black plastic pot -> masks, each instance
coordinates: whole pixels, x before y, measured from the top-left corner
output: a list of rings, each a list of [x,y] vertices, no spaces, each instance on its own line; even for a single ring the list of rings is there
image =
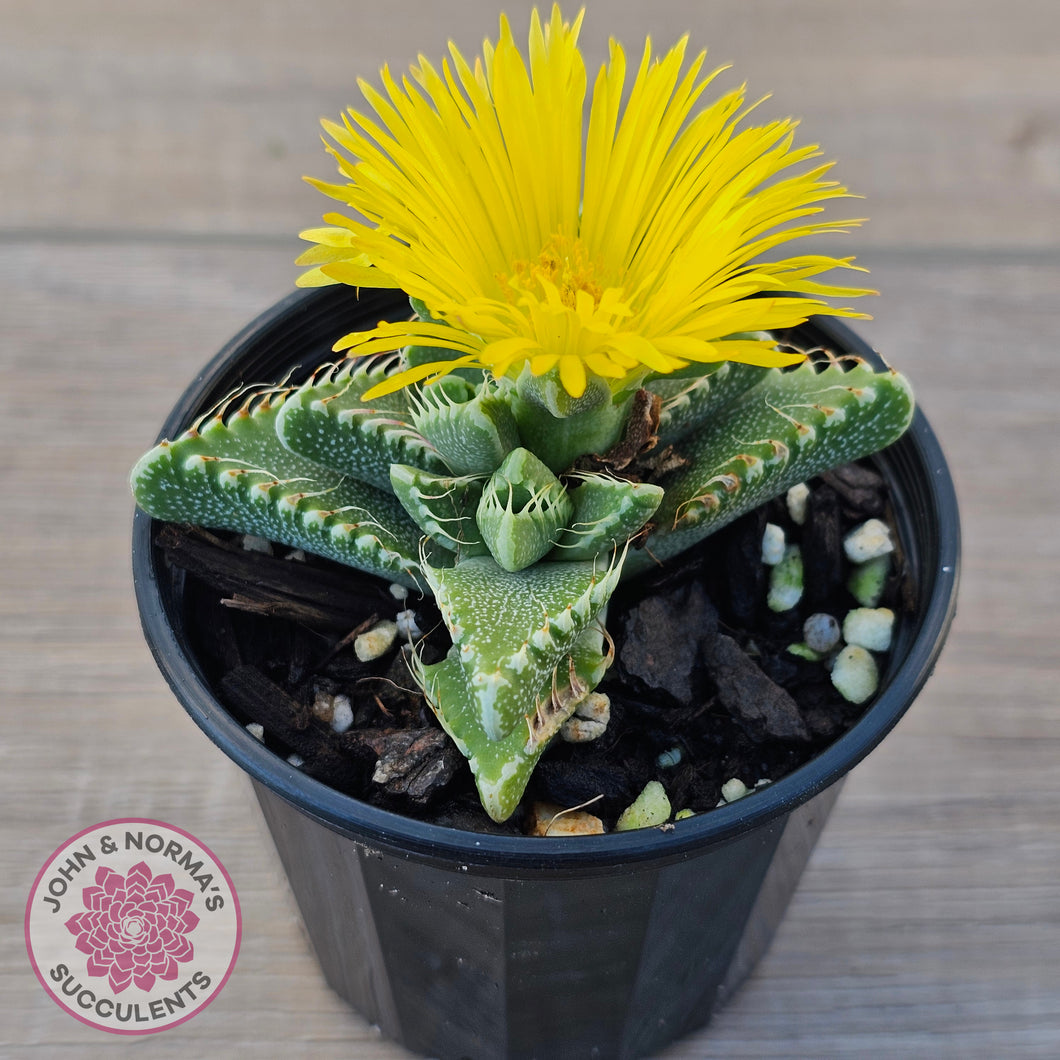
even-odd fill
[[[666,827],[601,836],[548,839],[493,836],[438,827],[371,807],[308,778],[254,739],[217,701],[191,648],[182,603],[183,580],[169,571],[152,543],[153,521],[137,512],[133,545],[134,579],[144,632],[159,667],[191,718],[251,777],[326,977],[335,990],[390,1037],[434,1057],[641,1057],[705,1023],[754,966],[773,936],[846,773],[880,741],[912,703],[934,666],[954,614],[959,556],[958,506],[943,455],[924,415],[918,411],[910,431],[874,461],[890,483],[905,555],[914,579],[919,611],[898,632],[876,701],[854,727],[810,763],[741,801]],[[273,381],[298,364],[306,373],[328,358],[335,337],[408,312],[401,295],[334,287],[293,295],[259,318],[227,345],[183,395],[160,433],[171,438],[241,383]],[[847,328],[829,319],[817,319],[805,328],[807,340],[872,358],[877,356]]]

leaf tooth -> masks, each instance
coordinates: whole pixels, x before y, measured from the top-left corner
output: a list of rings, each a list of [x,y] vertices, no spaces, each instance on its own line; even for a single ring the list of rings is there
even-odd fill
[[[520,647],[508,657],[507,666],[513,671],[518,674],[522,673],[530,663],[530,656],[529,651],[530,643],[527,639]]]
[[[574,617],[572,613],[573,605],[569,604],[566,608],[551,616],[551,621],[562,635],[567,636],[571,634],[575,627]]]
[[[530,641],[531,645],[541,651],[547,652],[556,650],[556,643],[550,628],[549,622],[546,620],[545,625],[532,633],[530,637]]]

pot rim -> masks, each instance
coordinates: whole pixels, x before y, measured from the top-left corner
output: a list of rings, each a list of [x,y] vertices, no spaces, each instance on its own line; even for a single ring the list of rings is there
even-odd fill
[[[960,533],[956,494],[940,444],[918,404],[910,429],[878,459],[886,467],[890,451],[903,446],[914,466],[920,466],[930,510],[921,514],[932,525],[935,549],[921,564],[919,579],[930,579],[930,593],[916,618],[916,632],[902,661],[889,658],[877,698],[855,725],[809,762],[738,801],[661,827],[597,836],[542,838],[472,832],[429,823],[369,805],[305,775],[262,744],[219,703],[183,640],[176,635],[159,583],[161,559],[153,544],[155,520],[137,508],[134,517],[132,559],[134,587],[144,635],[159,669],[185,710],[210,739],[248,774],[317,822],[370,846],[430,862],[535,872],[592,870],[647,860],[671,861],[686,857],[702,848],[726,842],[791,812],[847,773],[871,751],[895,725],[933,672],[955,612],[960,560]],[[214,386],[216,376],[254,345],[266,343],[275,327],[297,325],[338,290],[331,287],[295,292],[260,315],[226,344],[189,386],[165,423],[158,440],[182,431]],[[850,329],[834,318],[811,317],[808,326],[836,345],[881,365],[882,358]],[[393,292],[360,292],[365,315],[393,299]]]

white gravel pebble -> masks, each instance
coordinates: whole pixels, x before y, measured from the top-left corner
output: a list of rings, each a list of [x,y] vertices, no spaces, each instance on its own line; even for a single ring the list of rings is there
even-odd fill
[[[293,753],[287,757],[286,762],[296,768],[301,768],[304,764],[304,759],[299,755]]]
[[[610,699],[605,693],[597,692],[592,692],[579,704],[575,711],[577,716],[598,722],[606,726],[610,720]]]
[[[665,769],[672,768],[679,764],[682,759],[682,751],[680,747],[676,746],[661,753],[657,758],[656,763],[659,768]]]
[[[657,826],[665,823],[670,817],[672,810],[668,797],[661,783],[657,781],[650,781],[630,806],[623,811],[616,823],[615,830],[622,831]]]
[[[796,525],[803,525],[806,519],[807,503],[810,492],[809,487],[804,483],[799,483],[789,489],[786,495],[786,503],[789,515]]]
[[[803,590],[803,562],[798,545],[789,545],[785,550],[783,560],[771,569],[767,601],[769,608],[775,612],[783,612],[796,606],[801,598]]]
[[[407,609],[399,612],[396,616],[396,623],[398,636],[403,640],[415,640],[423,636],[423,634],[416,621],[416,616],[414,610]]]
[[[407,587],[398,583],[391,583],[389,587],[389,591],[394,598],[398,600],[406,600],[410,592]]]
[[[750,790],[739,778],[733,777],[727,781],[722,785],[721,792],[723,798],[726,803],[730,803],[734,802],[748,794]]]
[[[261,724],[252,722],[247,724],[246,727],[247,731],[258,740],[264,742],[264,729]]]
[[[888,526],[880,520],[874,518],[866,521],[848,533],[844,539],[844,550],[848,559],[853,563],[861,563],[892,552],[894,547]]]
[[[575,743],[590,742],[603,734],[610,720],[610,699],[605,693],[592,692],[577,707],[573,716],[563,723],[559,730],[560,738],[568,742]]]
[[[330,725],[333,731],[340,734],[346,731],[353,725],[354,713],[350,699],[344,693],[334,696],[332,714]]]
[[[878,685],[878,674],[876,664],[870,652],[860,645],[849,644],[836,656],[830,675],[833,685],[847,701],[858,704],[866,701],[875,692]]]
[[[385,620],[356,638],[354,644],[355,654],[360,661],[366,662],[379,658],[391,649],[397,636],[398,628],[396,622]]]
[[[575,715],[563,723],[559,730],[559,735],[562,740],[572,743],[580,743],[589,742],[596,739],[606,731],[606,724],[592,719],[583,718]]]
[[[803,624],[803,635],[806,646],[815,652],[824,654],[832,650],[839,643],[841,631],[839,621],[829,613],[816,613],[809,616]]]
[[[773,566],[781,562],[784,556],[786,545],[786,540],[783,528],[773,523],[767,523],[764,530],[761,551],[761,558],[764,565]]]
[[[258,535],[248,534],[244,534],[242,538],[242,548],[247,551],[263,553],[269,555],[273,555],[273,550],[271,542],[267,539]]]
[[[871,651],[886,652],[890,649],[895,614],[890,608],[858,608],[850,611],[845,617],[842,630],[843,638],[848,644],[858,645]]]
[[[545,803],[534,803],[530,813],[528,823],[528,833],[535,836],[548,837],[603,834],[605,830],[602,821],[597,817],[583,810],[566,810],[556,805]]]
[[[882,597],[891,566],[891,558],[888,553],[853,567],[846,583],[847,588],[861,606],[868,607],[876,607]]]

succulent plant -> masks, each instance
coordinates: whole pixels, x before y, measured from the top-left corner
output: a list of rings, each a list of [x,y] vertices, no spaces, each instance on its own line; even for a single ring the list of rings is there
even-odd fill
[[[851,359],[809,360],[775,336],[813,314],[858,315],[817,298],[867,293],[815,282],[811,277],[851,261],[809,254],[763,265],[758,258],[778,243],[858,222],[790,224],[846,190],[820,178],[827,167],[775,179],[815,149],[792,149],[790,121],[736,131],[743,91],[731,92],[684,124],[709,77],[697,82],[703,55],[680,80],[684,43],[653,64],[647,50],[620,122],[625,60],[617,44],[596,85],[583,160],[581,121],[586,76],[572,28],[555,8],[548,26],[532,16],[529,71],[503,19],[500,39],[473,68],[454,49],[440,76],[425,61],[400,88],[384,69],[385,95],[364,87],[377,121],[355,113],[327,129],[356,164],[331,149],[349,183],[322,187],[372,220],[325,215],[331,227],[310,230],[304,282],[401,287],[411,296],[411,319],[337,339],[350,358],[321,367],[304,384],[258,388],[143,456],[132,473],[136,501],[154,517],[257,534],[434,594],[453,641],[446,659],[430,666],[414,656],[415,675],[443,726],[468,759],[485,808],[496,821],[511,815],[538,759],[562,725],[593,692],[612,660],[604,613],[618,581],[677,555],[730,521],[811,476],[885,447],[902,433],[912,417],[912,393],[903,376]]]

